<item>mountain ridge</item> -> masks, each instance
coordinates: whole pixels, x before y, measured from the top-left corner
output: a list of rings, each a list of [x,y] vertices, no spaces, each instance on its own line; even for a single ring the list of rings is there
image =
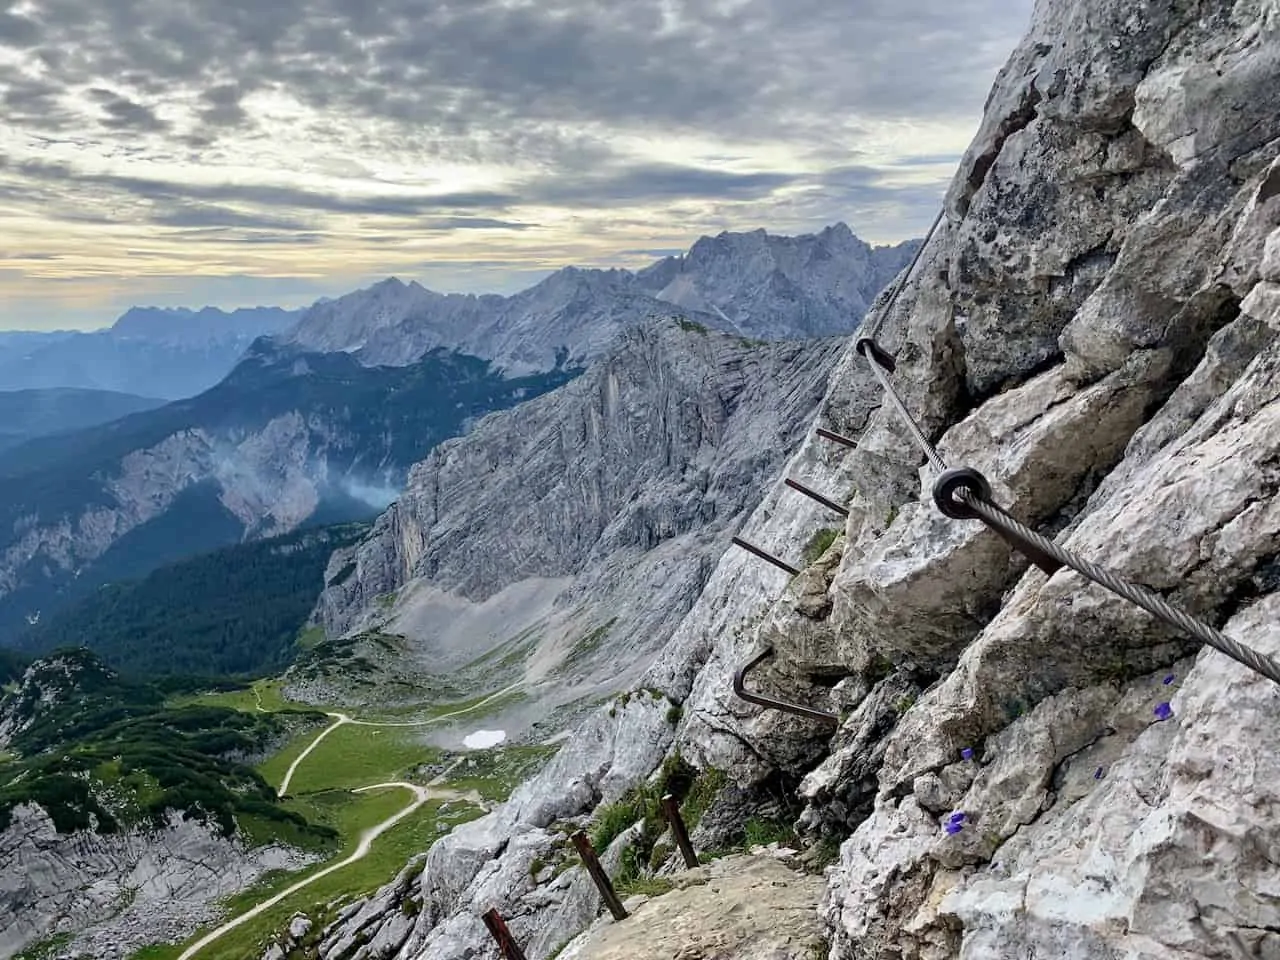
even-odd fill
[[[0,391],[0,451],[17,446],[36,437],[66,433],[109,422],[131,414],[162,406],[167,401],[132,394],[71,387],[35,388],[13,391]]]
[[[164,547],[189,515],[200,549],[212,549],[240,538],[286,532],[321,510],[327,523],[362,518],[393,500],[409,468],[438,440],[467,431],[484,415],[560,385],[614,348],[629,331],[677,319],[697,331],[727,326],[716,314],[688,310],[641,292],[631,271],[567,268],[513,297],[444,295],[393,279],[311,308],[286,337],[258,336],[244,348],[239,362],[210,390],[84,433],[31,440],[0,457],[0,594],[0,629],[9,629],[90,587],[85,564],[93,563],[93,578],[105,576],[104,562],[123,563],[135,577],[147,573],[143,555],[159,564],[188,556]],[[867,283],[870,248],[845,228],[799,238],[772,237],[763,231],[703,243],[691,272],[683,262],[659,261],[679,267],[733,310],[777,320],[770,340],[801,333],[822,305],[850,329]],[[800,289],[799,309],[774,311],[779,257],[793,273],[815,257],[830,266],[812,284],[784,287],[788,297]],[[488,399],[455,416],[430,399],[430,394],[481,390]],[[145,326],[184,312],[138,310],[124,327]],[[889,250],[880,267],[887,275],[912,248],[910,243]],[[388,416],[417,424],[417,440],[383,422]],[[428,409],[449,423],[443,432],[425,424]],[[847,265],[855,281],[842,280],[839,251],[850,251]],[[417,309],[424,302],[434,310],[424,323]],[[434,388],[424,380],[429,369],[440,380]],[[666,274],[650,278],[670,287]],[[420,410],[405,407],[416,396]],[[756,340],[734,333],[745,345]]]
[[[664,258],[642,269],[563,267],[525,290],[509,296],[437,293],[415,282],[392,277],[310,309],[291,330],[275,338],[280,347],[349,352],[365,365],[402,364],[439,345],[489,359],[501,370],[513,373],[546,370],[558,362],[580,363],[592,359],[627,325],[680,308],[690,319],[711,328],[766,340],[847,334],[856,327],[877,293],[902,269],[919,244],[918,239],[876,248],[860,240],[841,222],[815,234],[796,236],[773,235],[762,229],[699,238],[685,255]]]
[[[438,677],[504,649],[510,678],[523,677],[525,701],[501,722],[512,736],[543,696],[546,710],[613,692],[644,667],[700,591],[724,542],[803,436],[808,415],[823,393],[843,339],[757,342],[672,319],[625,330],[616,348],[563,387],[516,407],[489,415],[465,436],[444,442],[411,469],[405,490],[360,543],[333,553],[315,616],[330,637],[398,636],[408,648],[395,682],[411,684],[413,670]],[[353,684],[312,683],[299,676],[287,688],[297,700],[334,702]],[[396,695],[380,678],[366,681],[383,704]],[[366,656],[378,659],[376,638]]]
[[[255,337],[283,331],[297,321],[302,311],[273,307],[243,308],[227,312],[210,306],[195,310],[186,308],[132,307],[106,328],[93,331],[61,331],[56,334],[10,333],[8,347],[0,340],[0,390],[64,388],[95,389],[145,395],[170,400],[191,397],[216,384],[232,368]]]

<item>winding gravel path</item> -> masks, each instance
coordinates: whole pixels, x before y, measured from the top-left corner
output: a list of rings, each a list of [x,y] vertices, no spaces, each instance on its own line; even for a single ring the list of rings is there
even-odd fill
[[[322,868],[219,926],[188,947],[179,955],[178,960],[189,960],[208,945],[299,891],[321,879],[360,860],[368,854],[375,839],[420,808],[430,799],[480,799],[475,791],[465,793],[437,786],[451,770],[451,766],[424,787],[403,781],[389,781],[356,788],[354,792],[359,793],[396,788],[409,790],[413,795],[413,801],[384,821],[361,832],[357,848],[346,858]],[[277,791],[278,796],[283,798],[299,766],[330,733],[346,724],[379,727],[421,727],[437,723],[472,712],[517,689],[523,682],[516,682],[464,708],[419,721],[372,721],[355,719],[342,712],[325,712],[335,720],[317,735],[289,766]],[[262,707],[260,696],[255,688],[258,711],[269,712]]]

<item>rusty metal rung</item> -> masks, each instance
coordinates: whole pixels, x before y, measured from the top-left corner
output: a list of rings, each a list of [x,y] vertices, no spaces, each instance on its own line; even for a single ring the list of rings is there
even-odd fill
[[[738,537],[734,536],[732,540],[733,544],[766,561],[794,576],[798,575],[801,571],[782,560]]]
[[[772,645],[766,645],[734,673],[733,682],[734,693],[741,699],[760,706],[838,725],[839,719],[836,714],[796,704],[789,703],[748,691],[744,685],[749,672],[774,653]]]
[[[842,516],[848,517],[849,513],[848,509],[833,500],[790,478],[786,478],[785,484],[807,496]]]
[[[818,436],[846,446],[852,448],[857,448],[857,441],[845,436],[823,428],[819,428],[815,431]]]

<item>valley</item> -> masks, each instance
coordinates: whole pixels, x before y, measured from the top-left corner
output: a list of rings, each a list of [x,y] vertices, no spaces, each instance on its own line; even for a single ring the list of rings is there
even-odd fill
[[[135,960],[188,960],[195,957],[232,960],[265,952],[271,937],[288,927],[293,916],[304,913],[317,928],[330,921],[345,903],[368,894],[429,846],[441,833],[484,812],[554,753],[554,748],[517,747],[454,755],[424,743],[417,734],[426,727],[467,718],[480,719],[505,690],[468,704],[424,707],[418,720],[370,720],[331,712],[334,722],[317,733],[304,734],[257,767],[285,800],[285,806],[309,820],[336,828],[343,844],[333,857],[301,876],[277,875],[231,899],[226,905],[229,919],[185,944],[148,946],[133,954]],[[253,684],[251,704],[243,691],[198,697],[199,702],[261,712],[291,709],[273,682]]]
[[[505,746],[461,752],[440,748],[427,736],[432,728],[452,725],[459,731],[469,730],[500,708],[508,689],[457,704],[421,704],[412,718],[368,718],[330,712],[323,727],[312,723],[258,761],[253,768],[280,799],[278,816],[263,817],[254,809],[236,811],[236,831],[252,846],[285,842],[309,852],[317,861],[300,871],[270,870],[253,884],[224,900],[216,919],[177,943],[134,944],[127,955],[140,960],[170,960],[196,957],[229,960],[262,954],[298,913],[306,915],[317,930],[332,920],[346,903],[373,892],[453,827],[481,815],[554,754],[554,746]],[[282,696],[279,681],[263,680],[237,690],[177,696],[164,705],[170,710],[230,711],[245,718],[316,717],[313,709]],[[52,955],[94,956],[109,943],[116,947],[120,917],[107,917],[105,930],[91,928],[79,937],[57,936],[40,940],[15,956],[25,960]],[[0,781],[10,779],[0,763]]]
[[[437,840],[494,810],[554,758],[575,727],[602,713],[649,716],[666,738],[680,720],[680,708],[639,681],[698,597],[727,541],[801,440],[843,346],[840,336],[788,340],[792,333],[846,327],[913,244],[873,251],[842,226],[811,238],[723,235],[639,274],[568,269],[516,298],[441,300],[419,288],[390,282],[323,305],[290,335],[257,342],[230,374],[206,393],[77,434],[39,438],[0,457],[0,484],[17,538],[0,557],[0,644],[9,681],[0,709],[0,835],[20,859],[48,865],[0,886],[0,906],[27,918],[6,943],[22,959],[115,955],[154,960],[312,954],[324,929],[398,875],[408,885]],[[451,352],[450,311],[488,316],[471,346],[499,362]],[[407,354],[376,355],[403,335],[416,344]],[[179,852],[168,871],[148,859],[160,848]],[[534,321],[551,337],[520,347]],[[850,255],[854,284],[831,256]]]

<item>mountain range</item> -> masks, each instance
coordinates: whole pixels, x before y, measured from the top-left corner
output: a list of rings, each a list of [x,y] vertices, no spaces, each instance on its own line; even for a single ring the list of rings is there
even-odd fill
[[[0,333],[0,390],[75,388],[127,393],[169,400],[190,397],[216,384],[228,373],[256,338],[282,332],[298,320],[301,312],[272,307],[245,308],[227,312],[209,306],[201,309],[135,307],[126,312],[109,328],[95,331],[23,332]]]
[[[751,338],[774,340],[847,334],[857,325],[877,293],[907,264],[919,241],[872,248],[841,222],[815,234],[796,237],[773,236],[762,230],[700,238],[686,255],[668,257],[640,271],[563,268],[529,289],[509,297],[441,294],[392,278],[367,289],[312,307],[278,342],[299,349],[324,352],[345,351],[367,365],[408,363],[431,347],[443,347],[489,359],[501,370],[515,374],[548,369],[557,362],[580,363],[597,357],[625,327],[655,315],[668,315],[673,308],[707,326]]]
[[[496,393],[509,376],[563,377],[561,384],[464,423],[409,467],[397,496],[369,523],[233,548],[94,598],[82,615],[118,634],[104,653],[147,667],[146,643],[180,642],[190,612],[193,642],[239,670],[257,653],[288,672],[234,689],[228,678],[130,680],[82,649],[26,664],[0,655],[0,857],[23,866],[0,875],[0,956],[418,960],[495,957],[507,936],[532,960],[725,956],[775,960],[1217,960],[1280,957],[1280,763],[1275,754],[1280,607],[1280,25],[1273,3],[1135,5],[1128,0],[1037,3],[1027,33],[999,73],[913,277],[879,327],[898,404],[850,337],[767,340],[746,330],[749,299],[660,300],[633,275],[558,276],[535,298],[426,299],[408,284],[380,285],[287,339],[259,341],[224,385],[223,402],[251,408],[255,394],[316,396],[315,373],[345,389],[433,362]],[[122,520],[110,483],[126,461],[136,505],[204,475],[159,453],[231,432],[279,477],[275,440],[282,415],[323,439],[346,407],[323,391],[320,405],[272,400],[266,426],[163,424],[154,410],[119,421],[148,444],[72,471],[65,437],[20,448],[77,483],[59,542],[46,505],[15,517],[38,576],[66,565],[85,537]],[[930,460],[981,473],[995,511],[1054,541],[1064,568],[987,525],[939,510]],[[308,624],[290,645],[306,584],[253,574],[253,565],[296,554],[313,575],[333,542]],[[221,652],[218,618],[252,596],[266,605]],[[630,915],[604,909],[584,835]],[[394,440],[374,429],[338,449],[386,451]],[[682,851],[667,797],[679,805],[693,851]],[[531,310],[523,351],[513,299]],[[217,479],[218,505],[249,487]],[[775,283],[737,283],[772,304]]]
[[[874,294],[909,258],[917,242],[872,249],[842,224],[804,237],[774,237],[762,231],[700,239],[686,256],[665,259],[640,272],[566,268],[513,297],[444,295],[393,279],[312,307],[287,331],[253,340],[235,366],[216,385],[198,395],[84,431],[35,439],[0,455],[0,643],[109,580],[143,575],[162,563],[248,538],[284,534],[301,525],[368,518],[396,497],[410,468],[442,440],[466,432],[485,415],[539,396],[614,355],[629,329],[677,321],[692,331],[725,330],[745,347],[855,328]],[[202,314],[136,310],[124,315],[104,338],[181,349],[201,341],[189,328]],[[262,322],[285,323],[283,310],[207,315],[231,339],[246,339]]]

